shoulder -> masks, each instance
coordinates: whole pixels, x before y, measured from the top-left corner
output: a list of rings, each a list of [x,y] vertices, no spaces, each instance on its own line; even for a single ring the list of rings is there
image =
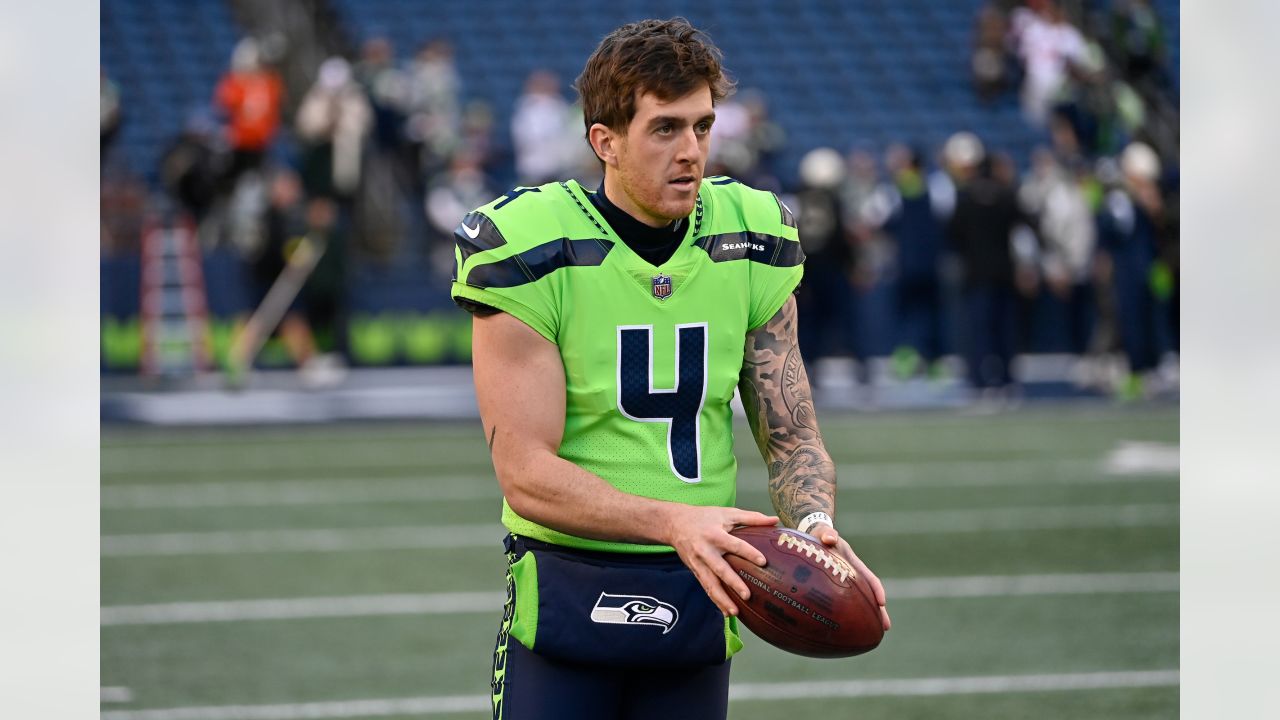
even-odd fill
[[[732,216],[736,215],[751,226],[742,228],[763,231],[771,229],[787,228],[796,229],[796,222],[793,212],[775,193],[754,188],[734,178],[727,176],[712,176],[705,179],[703,185],[710,202],[714,204],[716,212]]]
[[[578,184],[572,181],[555,182],[536,187],[516,187],[466,215],[454,231],[455,255],[455,279],[468,285],[484,288],[509,287],[533,283],[566,266],[599,266],[613,245],[602,225],[587,209],[590,200]]]
[[[776,267],[795,267],[803,264],[804,256],[799,243],[795,217],[790,208],[772,192],[753,188],[727,176],[713,176],[704,181],[704,201],[708,206],[708,223],[698,243],[716,263],[741,259]]]
[[[535,187],[517,186],[482,206],[468,213],[454,230],[454,240],[463,256],[505,248],[515,253],[519,253],[550,241],[567,237],[576,219],[574,215],[586,215],[585,209],[580,211],[575,207],[577,189],[575,181],[564,183],[550,183]]]

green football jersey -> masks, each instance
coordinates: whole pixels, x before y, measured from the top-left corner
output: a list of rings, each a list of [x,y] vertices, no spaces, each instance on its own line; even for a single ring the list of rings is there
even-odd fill
[[[513,315],[559,347],[566,377],[566,421],[559,456],[603,478],[624,493],[701,506],[733,506],[736,498],[736,473],[730,405],[743,363],[746,335],[772,318],[800,282],[803,258],[792,213],[773,193],[752,189],[728,177],[705,178],[682,242],[670,259],[655,268],[623,243],[591,202],[590,193],[573,181],[516,189],[467,215],[456,231],[454,299],[477,301]],[[566,546],[618,552],[664,552],[670,547],[607,542],[570,536],[522,518],[504,501],[501,520],[512,533]]]

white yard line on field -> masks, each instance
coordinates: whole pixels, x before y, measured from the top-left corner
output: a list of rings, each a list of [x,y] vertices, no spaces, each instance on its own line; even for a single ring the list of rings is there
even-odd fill
[[[133,701],[132,693],[128,687],[111,686],[109,687],[100,687],[100,703],[129,703]]]
[[[339,528],[333,529],[262,530],[122,535],[102,536],[100,551],[102,557],[124,557],[285,552],[334,552],[403,549],[436,549],[496,546],[506,532],[498,524],[474,524],[466,525]],[[840,524],[852,538],[873,535],[897,535],[1122,527],[1147,527],[1177,525],[1179,518],[1178,504],[1135,504],[1127,505],[1017,507],[969,510],[895,511],[839,514]]]
[[[499,524],[475,524],[469,525],[290,530],[255,530],[220,532],[125,535],[102,536],[101,557],[130,557],[176,555],[184,556],[195,555],[258,553],[314,553],[406,549],[441,549],[475,547],[499,547],[505,531]]]
[[[475,592],[471,593],[395,594],[355,596],[172,603],[102,607],[101,612],[101,626],[148,625],[351,617],[367,617],[374,616],[485,613],[500,610],[505,600],[504,592]]]
[[[1019,675],[763,683],[733,683],[729,692],[729,701],[873,697],[899,697],[1038,692],[1173,687],[1179,685],[1179,671],[1168,670]],[[457,696],[373,699],[270,705],[244,705],[108,711],[101,713],[101,720],[305,720],[422,715],[488,711],[491,699],[484,695]]]
[[[1175,571],[1138,573],[1046,574],[1002,576],[971,576],[886,580],[886,594],[894,600],[975,597],[1007,597],[1016,596],[1175,592],[1179,591],[1179,574]]]
[[[369,468],[430,468],[434,459],[451,450],[447,444],[436,452],[424,446],[412,446],[408,452],[402,444],[397,450],[378,443],[333,443],[294,447],[250,446],[235,449],[202,447],[173,447],[160,454],[149,451],[114,451],[104,448],[101,453],[101,471],[104,476],[136,475],[196,475],[206,468],[215,469],[221,474],[233,473],[269,476],[274,473],[312,469],[331,472],[336,469],[358,470]],[[1023,447],[1017,451],[1036,455],[1008,458],[972,457],[973,449],[935,450],[933,455],[902,451],[911,459],[865,462],[857,457],[835,457],[841,467],[848,467],[852,477],[865,468],[904,466],[935,466],[943,473],[953,467],[979,467],[1014,463],[1038,469],[1058,463],[1084,462],[1102,468],[1102,459],[1096,454],[1064,452],[1060,447]],[[484,467],[483,455],[476,455],[475,466]]]
[[[461,593],[401,594],[170,603],[102,607],[101,626],[150,625],[404,615],[491,613],[500,611],[505,599],[504,592],[471,592]],[[886,580],[886,592],[893,601],[946,598],[1004,597],[1046,595],[1177,592],[1179,576],[1173,572],[1119,573],[941,577]]]
[[[101,507],[105,510],[188,509],[311,505],[337,505],[371,503],[428,502],[459,500],[498,500],[501,496],[496,480],[490,477],[470,477],[430,478],[418,475],[385,478],[245,481],[186,484],[165,483],[104,486],[101,490]]]
[[[126,510],[317,505],[498,499],[500,490],[491,476],[454,476],[436,479],[419,474],[391,477],[300,480],[253,480],[201,483],[150,483],[104,486],[101,491],[101,505],[104,510]],[[1126,474],[1122,479],[1104,472],[1103,462],[1093,457],[1061,460],[1030,460],[968,461],[942,463],[874,463],[853,465],[839,481],[843,489],[1020,487],[1042,485],[1111,484],[1152,481],[1162,482],[1177,481],[1176,471],[1169,473]],[[767,491],[762,476],[744,473],[740,480],[741,494],[762,494]]]
[[[730,701],[884,696],[891,697],[994,693],[1036,692],[1126,688],[1165,687],[1178,686],[1179,674],[1177,670],[1142,671],[1028,675],[1016,675],[898,679],[735,684],[730,687]]]

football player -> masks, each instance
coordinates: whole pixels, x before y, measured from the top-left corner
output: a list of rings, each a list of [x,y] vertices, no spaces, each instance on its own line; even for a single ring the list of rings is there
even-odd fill
[[[813,534],[845,557],[872,583],[888,628],[883,587],[834,528],[836,473],[821,437],[796,339],[795,291],[804,261],[792,213],[777,197],[725,177],[703,177],[716,105],[733,89],[708,38],[683,19],[629,23],[603,38],[578,79],[588,142],[604,167],[604,182],[593,191],[571,180],[514,189],[466,216],[456,230],[454,300],[473,313],[473,372],[483,427],[504,497],[509,595],[494,656],[493,717],[540,720],[726,716],[730,657],[741,648],[733,596],[748,597],[749,589],[723,558],[729,552],[763,566],[764,556],[728,531],[739,525],[787,525]],[[737,387],[768,470],[775,517],[737,508],[730,402]]]

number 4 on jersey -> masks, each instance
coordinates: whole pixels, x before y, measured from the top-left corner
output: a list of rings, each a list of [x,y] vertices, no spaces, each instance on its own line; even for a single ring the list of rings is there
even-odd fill
[[[653,384],[653,326],[618,326],[618,409],[625,417],[641,422],[662,422],[668,424],[667,445],[670,465],[676,476],[688,484],[701,481],[700,470],[699,418],[705,401],[707,373],[707,323],[676,325],[676,350],[675,354],[676,386],[672,389],[654,389]]]

